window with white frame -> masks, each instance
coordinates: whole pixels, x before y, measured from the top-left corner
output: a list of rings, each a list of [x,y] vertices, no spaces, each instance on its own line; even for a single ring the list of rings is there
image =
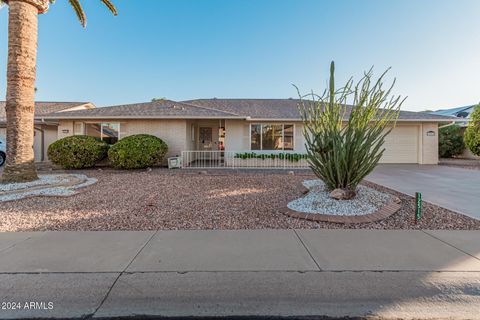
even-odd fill
[[[85,135],[95,137],[109,144],[113,144],[117,142],[120,138],[120,123],[85,123]]]
[[[250,128],[251,146],[251,150],[294,150],[294,124],[251,124]]]

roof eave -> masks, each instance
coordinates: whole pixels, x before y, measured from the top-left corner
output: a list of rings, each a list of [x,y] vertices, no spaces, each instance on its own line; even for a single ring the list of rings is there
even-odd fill
[[[41,118],[45,119],[68,120],[94,120],[96,119],[101,120],[105,119],[134,120],[160,120],[164,119],[173,120],[179,120],[186,119],[184,120],[201,119],[237,119],[245,120],[245,117],[236,117],[214,116],[204,116],[200,117],[196,116],[164,116],[160,117],[152,116],[103,116],[100,115],[96,116],[67,116],[69,117],[61,116],[46,116]]]
[[[446,118],[447,119],[398,119],[397,122],[463,122],[462,120]]]
[[[448,119],[397,119],[397,122],[447,122],[451,121],[458,122],[463,122],[464,120],[451,119],[447,118]],[[246,120],[250,122],[267,121],[302,121],[302,119],[298,118],[247,118]],[[348,119],[344,119],[343,121],[348,121]]]
[[[241,116],[168,116],[163,116],[159,117],[155,116],[100,116],[102,115],[94,116],[54,116],[50,115],[48,116],[36,117],[37,120],[42,119],[49,120],[47,119],[64,120],[78,120],[111,119],[136,120],[136,119],[143,120],[160,120],[164,119],[173,120],[180,120],[182,119],[189,120],[202,119],[200,120],[210,119],[245,120],[250,122],[267,121],[290,121],[299,122],[303,120],[300,118],[253,118]],[[397,122],[463,122],[468,121],[468,119],[462,118],[453,118],[442,119],[438,118],[436,119],[397,119]],[[348,122],[348,119],[343,120]]]

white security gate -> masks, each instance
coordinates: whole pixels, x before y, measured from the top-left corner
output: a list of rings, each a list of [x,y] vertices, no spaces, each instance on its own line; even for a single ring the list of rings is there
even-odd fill
[[[288,153],[257,154],[253,152],[247,152],[241,151],[237,152],[233,151],[182,151],[182,168],[229,168],[233,169],[250,168],[294,169],[304,169],[309,168],[309,165],[304,154]]]

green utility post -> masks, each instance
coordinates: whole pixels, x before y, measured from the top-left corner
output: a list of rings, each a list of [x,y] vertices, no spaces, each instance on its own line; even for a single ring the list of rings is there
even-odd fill
[[[422,196],[420,192],[416,192],[416,198],[415,196],[416,202],[415,220],[417,222],[421,219],[422,203]]]

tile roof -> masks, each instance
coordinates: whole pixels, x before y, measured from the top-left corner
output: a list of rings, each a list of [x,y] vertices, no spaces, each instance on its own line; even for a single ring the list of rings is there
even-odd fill
[[[185,101],[183,102],[191,104],[223,111],[238,115],[244,117],[250,117],[253,119],[281,119],[300,120],[300,116],[297,107],[299,100],[297,99],[215,99],[201,99]],[[429,113],[423,112],[401,111],[399,117],[400,121],[424,120],[427,121],[451,121],[456,119],[452,117],[439,115],[433,115]],[[347,121],[352,107],[353,106],[347,106],[347,111],[345,117]]]
[[[66,111],[64,110],[86,103],[72,102],[37,102],[35,116],[47,119],[161,119],[167,118],[176,119],[206,119],[210,118],[233,119],[266,120],[301,120],[297,107],[298,99],[215,99],[198,99],[179,102],[168,100],[160,100],[149,102],[96,108],[85,110],[78,110]],[[458,118],[421,112],[401,111],[399,121],[447,121],[458,120]],[[349,115],[352,106],[347,106],[346,121]],[[0,122],[1,116],[2,109],[0,106]]]
[[[298,100],[296,99],[218,99],[201,99],[185,101],[184,102],[194,105],[220,110],[244,117],[250,117],[254,119],[299,119],[299,113],[297,108]]]
[[[53,119],[64,119],[73,118],[82,119],[95,118],[99,119],[126,118],[153,118],[215,118],[239,118],[235,115],[224,111],[168,100],[159,100],[150,102],[104,107],[86,110],[66,111],[65,112],[49,114],[46,118]]]
[[[48,114],[61,111],[83,105],[87,104],[89,102],[35,102],[35,117],[41,117]],[[5,122],[6,120],[6,113],[5,109],[6,103],[5,101],[0,101],[0,123]]]

